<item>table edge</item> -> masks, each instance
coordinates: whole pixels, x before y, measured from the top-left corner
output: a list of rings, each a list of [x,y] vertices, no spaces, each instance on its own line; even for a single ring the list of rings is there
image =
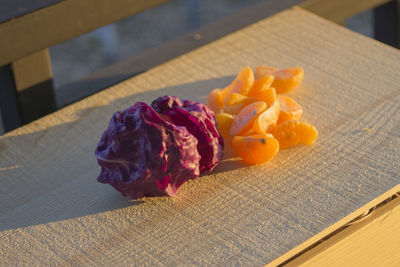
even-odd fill
[[[272,266],[277,266],[284,265],[289,263],[318,245],[319,241],[331,235],[335,235],[340,232],[340,230],[352,221],[365,214],[378,205],[394,195],[400,192],[400,183],[394,187],[357,210],[348,215],[329,227],[323,230],[309,239],[298,245],[277,258],[272,261],[266,265],[267,267]]]

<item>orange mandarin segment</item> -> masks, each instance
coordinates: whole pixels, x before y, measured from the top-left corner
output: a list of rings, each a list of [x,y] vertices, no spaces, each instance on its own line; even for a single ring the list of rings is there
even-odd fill
[[[263,88],[269,88],[272,84],[274,80],[274,76],[272,75],[268,75],[261,77],[262,78],[256,80],[253,84],[253,85],[250,89],[249,93],[247,94],[250,96],[256,97]]]
[[[240,156],[245,163],[250,164],[258,164],[263,163],[271,159],[276,155],[279,150],[279,142],[270,134],[266,134],[262,135],[240,136],[235,136],[232,141],[232,146],[237,156]]]
[[[288,68],[280,70],[272,68],[265,66],[260,66],[256,68],[256,76],[257,80],[262,78],[268,75],[274,75],[274,80],[271,86],[275,88],[278,94],[286,93],[296,88],[301,82],[304,76],[304,70],[300,67]]]
[[[225,98],[224,112],[231,114],[238,114],[240,110],[249,104],[250,104],[257,101],[259,99],[246,96],[237,93],[233,93],[231,94]]]
[[[242,95],[238,93],[233,93],[225,98],[225,106],[228,105],[232,106],[235,105],[244,104],[248,104],[252,102],[255,102],[256,100],[255,98],[247,97],[249,96]]]
[[[270,75],[274,76],[274,73],[278,71],[279,71],[279,69],[265,66],[258,66],[255,71],[255,76],[256,80],[258,80],[268,75]]]
[[[227,95],[230,95],[232,93],[238,93],[243,95],[247,95],[255,80],[254,75],[252,69],[248,66],[241,71],[232,83],[230,88],[227,92]]]
[[[207,98],[207,106],[216,113],[220,112],[223,109],[224,105],[224,100],[225,94],[224,90],[218,88],[211,91]]]
[[[238,93],[233,93],[226,97],[225,101],[226,105],[232,105],[241,104],[249,97],[240,94]]]
[[[276,126],[278,119],[280,111],[279,102],[275,101],[272,106],[271,106],[259,115],[254,121],[252,127],[255,133],[260,134],[264,134],[270,131]]]
[[[299,126],[297,130],[299,135],[300,137],[301,135],[302,143],[302,144],[307,145],[311,145],[315,142],[318,137],[318,132],[316,128],[312,125],[308,123],[302,122],[304,123],[299,123]]]
[[[231,126],[234,120],[234,116],[230,114],[222,112],[220,113],[219,113],[215,116],[217,121],[217,126],[219,131],[223,138],[229,138],[230,136],[229,134]]]
[[[257,117],[262,112],[267,109],[267,104],[262,101],[258,101],[253,103],[246,106],[242,109],[240,111],[235,118],[231,126],[230,131],[230,136],[239,135],[247,131],[251,128],[253,122]]]
[[[253,85],[248,94],[249,97],[253,97],[257,98],[261,101],[262,101],[266,102],[270,107],[276,99],[276,94],[275,89],[271,87],[272,82],[273,84],[274,77],[271,75],[267,75],[258,80],[255,81]]]
[[[279,141],[280,147],[281,149],[289,148],[298,144],[311,145],[315,142],[318,136],[318,132],[315,127],[308,123],[295,120],[290,120],[276,126],[272,133],[275,138]]]
[[[230,106],[228,105],[224,107],[223,112],[233,115],[237,115],[246,105],[244,104],[240,104],[238,105]]]
[[[277,96],[280,106],[280,112],[279,116],[278,123],[279,124],[286,121],[293,120],[299,120],[303,112],[302,108],[296,101],[289,97],[284,95],[279,95]]]
[[[258,100],[266,102],[268,106],[272,106],[277,99],[277,96],[275,88],[271,87],[268,88],[264,89],[262,89],[259,93]]]
[[[298,67],[294,68],[289,68],[277,71],[274,74],[275,79],[272,85],[274,87],[275,87],[278,94],[286,93],[296,88],[300,84],[303,79],[304,75],[304,71],[301,67]]]

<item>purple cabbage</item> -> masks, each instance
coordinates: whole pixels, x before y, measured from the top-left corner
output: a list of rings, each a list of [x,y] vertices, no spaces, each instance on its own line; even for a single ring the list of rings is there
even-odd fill
[[[163,96],[153,101],[152,107],[145,103],[139,102],[124,111],[117,111],[112,117],[107,128],[97,146],[95,154],[101,169],[98,181],[102,183],[108,183],[124,195],[135,199],[145,196],[155,196],[174,195],[179,187],[188,180],[197,178],[201,172],[212,170],[223,157],[223,141],[216,128],[214,114],[205,105],[187,100],[181,101],[176,97]]]
[[[188,131],[196,137],[198,141],[197,148],[201,157],[200,164],[200,173],[212,170],[219,162],[223,156],[223,148],[224,146],[223,139],[217,130],[214,113],[204,104],[188,100],[180,101],[178,97],[164,96],[158,98],[152,102],[151,106],[164,118],[176,125],[185,127]]]

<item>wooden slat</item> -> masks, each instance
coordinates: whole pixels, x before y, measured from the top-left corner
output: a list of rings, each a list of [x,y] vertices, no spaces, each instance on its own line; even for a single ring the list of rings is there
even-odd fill
[[[165,265],[169,266],[186,265],[250,266],[267,264],[332,226],[392,189],[400,186],[400,105],[400,75],[400,51],[344,29],[297,7],[277,14],[168,62],[7,134],[0,138],[0,265]],[[245,65],[255,67],[262,64],[279,67],[301,66],[306,70],[303,84],[290,94],[304,109],[304,118],[319,129],[319,138],[313,146],[281,150],[270,163],[249,167],[234,158],[227,157],[214,172],[182,185],[176,197],[149,198],[130,202],[110,186],[98,183],[96,179],[100,170],[93,153],[99,139],[113,113],[130,106],[137,101],[149,102],[158,96],[168,94],[205,102],[208,93],[214,88],[227,85]]]
[[[59,2],[64,0],[20,0],[16,1],[0,0],[0,7],[1,5],[0,14],[0,24],[8,20],[14,19],[17,17],[36,11],[39,9],[47,7],[51,5]]]
[[[4,65],[13,61],[67,40],[100,27],[127,17],[160,4],[167,2],[167,0],[138,0],[134,1],[122,0],[65,0],[34,12],[0,24],[0,66]]]
[[[12,67],[16,89],[16,90],[20,92],[26,89],[48,80],[51,80],[53,75],[52,72],[52,68],[48,49],[44,49],[27,57],[19,59],[13,62],[12,63]]]
[[[3,111],[2,113],[4,124],[6,131],[12,130],[24,124],[32,121],[57,110],[52,77],[52,72],[49,53],[47,49],[41,51],[24,58],[19,59],[8,66],[3,68],[3,77],[0,82],[2,86],[0,89],[3,99],[0,100],[0,106]]]
[[[391,0],[337,0],[333,1],[329,0],[308,0],[303,3],[300,6],[305,9],[327,19],[336,23],[344,25],[345,20],[352,16],[356,15],[366,10],[374,8],[378,6],[386,3]]]
[[[148,50],[137,55],[96,72],[62,87],[57,90],[57,102],[59,107],[63,107],[101,90],[147,70],[158,65],[197,48],[258,21],[301,2],[301,0],[269,0],[240,11],[225,19],[204,26],[192,32],[166,42],[154,48]]]

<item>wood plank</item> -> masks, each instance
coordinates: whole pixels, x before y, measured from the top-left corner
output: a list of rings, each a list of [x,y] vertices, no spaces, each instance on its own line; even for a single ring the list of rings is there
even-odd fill
[[[0,0],[0,7],[1,5],[0,14],[0,23],[10,20],[15,18],[35,11],[39,9],[47,7],[51,5],[59,2],[64,0],[20,0],[16,1]]]
[[[118,0],[65,0],[47,7],[6,22],[0,24],[0,51],[2,51],[0,58],[0,66],[4,65],[31,54],[96,29],[100,27],[127,17],[160,4],[167,2],[169,0],[138,0],[134,1]],[[93,7],[97,7],[94,12]]]
[[[400,245],[398,241],[400,238],[399,224],[400,218],[400,198],[398,197],[374,211],[367,218],[353,224],[338,233],[311,250],[290,262],[285,266],[368,266],[400,266]]]
[[[158,65],[204,45],[267,17],[301,2],[300,0],[269,0],[248,8],[217,22],[206,25],[192,32],[166,42],[162,44],[123,61],[112,65],[87,76],[79,80],[66,85],[56,90],[58,107],[63,107],[88,96],[103,89],[111,86],[128,78],[136,75]]]
[[[52,77],[52,72],[49,53],[47,49],[41,51],[24,58],[19,59],[11,64],[9,73],[11,82],[10,81],[8,88],[4,82],[2,90],[9,90],[7,98],[6,95],[2,106],[5,110],[3,114],[4,121],[7,122],[7,131],[13,130],[21,125],[32,121],[57,110]],[[13,107],[14,112],[11,112],[10,107]]]
[[[352,16],[356,15],[366,10],[374,8],[378,6],[386,3],[391,0],[354,0],[350,1],[346,0],[337,0],[333,1],[327,0],[308,0],[303,3],[300,6],[305,9],[338,24],[344,25],[345,20]]]
[[[360,209],[386,192],[400,186],[400,120],[399,113],[400,51],[345,29],[298,8],[294,8],[277,14],[168,62],[7,134],[0,138],[0,265],[56,265],[201,265],[264,265],[281,256]],[[176,197],[148,198],[130,202],[109,186],[98,183],[95,179],[100,170],[92,153],[112,114],[139,101],[149,102],[160,95],[169,94],[204,102],[212,88],[224,86],[246,65],[254,67],[262,64],[280,67],[301,65],[305,70],[305,77],[301,87],[289,94],[304,107],[304,119],[315,125],[320,133],[317,143],[310,147],[299,147],[280,151],[276,158],[267,164],[249,167],[234,158],[226,158],[214,172],[185,184],[180,188]]]
[[[16,89],[16,90],[20,92],[39,83],[52,79],[52,70],[49,53],[48,49],[44,49],[27,57],[17,60],[12,63],[12,67]]]

